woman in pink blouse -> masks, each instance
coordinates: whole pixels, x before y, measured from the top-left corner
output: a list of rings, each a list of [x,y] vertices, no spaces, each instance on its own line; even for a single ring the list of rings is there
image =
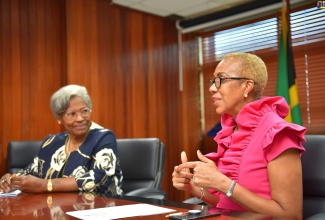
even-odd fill
[[[213,104],[218,114],[222,114],[221,118],[222,130],[216,135],[215,140],[218,144],[218,151],[203,156],[199,150],[197,153],[199,161],[193,162],[188,162],[185,152],[182,152],[181,157],[182,164],[175,167],[173,174],[173,184],[175,188],[187,191],[210,205],[226,209],[254,212],[271,216],[292,219],[302,219],[302,179],[301,154],[305,151],[300,142],[305,141],[304,136],[307,128],[294,124],[288,123],[284,119],[288,114],[289,108],[284,98],[280,97],[261,97],[267,82],[267,70],[263,61],[255,55],[247,53],[234,53],[225,56],[215,69],[214,76],[210,81],[210,91],[212,95]]]

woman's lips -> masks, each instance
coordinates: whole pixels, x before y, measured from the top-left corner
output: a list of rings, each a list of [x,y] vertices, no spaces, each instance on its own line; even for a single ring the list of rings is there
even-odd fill
[[[214,98],[213,96],[213,104],[214,106],[218,106],[219,103],[221,99],[217,98]]]
[[[74,127],[77,128],[75,129],[82,130],[87,128],[87,125],[79,125]]]

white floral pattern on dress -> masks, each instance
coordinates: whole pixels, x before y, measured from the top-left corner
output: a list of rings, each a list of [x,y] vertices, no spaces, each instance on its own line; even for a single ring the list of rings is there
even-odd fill
[[[101,150],[97,153],[96,154],[94,159],[96,160],[96,161],[94,165],[94,169],[96,169],[96,168],[105,170],[106,175],[111,176],[115,174],[116,158],[116,157],[112,149],[108,149],[106,148]]]
[[[82,186],[80,187],[84,190],[82,191],[93,192],[94,192],[96,184],[95,186],[95,184],[94,179],[95,181],[94,171],[92,170],[90,170],[88,176],[76,177],[77,182],[79,180],[83,180]]]
[[[56,171],[60,171],[64,164],[65,164],[67,157],[65,153],[65,145],[64,145],[56,151],[53,155],[51,159],[51,168],[55,170]]]
[[[76,178],[80,177],[81,176],[82,176],[88,172],[88,171],[85,167],[81,166],[79,166],[73,171],[72,175]]]
[[[39,158],[37,157],[35,157],[33,162],[30,168],[30,171],[33,173],[38,173],[38,162]]]

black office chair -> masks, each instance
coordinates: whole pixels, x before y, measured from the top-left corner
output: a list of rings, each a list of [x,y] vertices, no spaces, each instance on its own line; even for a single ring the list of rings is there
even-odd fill
[[[303,184],[303,219],[325,219],[325,135],[305,135],[306,140],[303,144],[306,150],[302,155]]]
[[[121,167],[123,174],[122,188],[124,195],[158,199],[166,199],[166,193],[161,190],[161,186],[164,172],[165,152],[165,146],[158,138],[132,138],[130,139],[117,139],[117,143]]]
[[[10,141],[8,144],[8,172],[11,173],[17,173],[19,170],[24,168],[32,162],[33,162],[33,158],[37,155],[39,150],[41,146],[42,141],[34,140],[36,141]]]

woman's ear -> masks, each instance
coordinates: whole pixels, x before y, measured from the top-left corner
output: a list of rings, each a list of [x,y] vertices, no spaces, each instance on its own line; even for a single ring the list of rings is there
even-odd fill
[[[246,83],[245,94],[249,94],[254,88],[255,84],[254,86],[254,81],[252,80],[247,80]]]

